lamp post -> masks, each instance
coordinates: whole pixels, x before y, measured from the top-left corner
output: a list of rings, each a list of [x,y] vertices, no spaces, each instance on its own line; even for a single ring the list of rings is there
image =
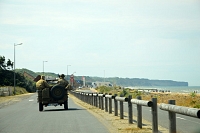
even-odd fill
[[[44,62],[49,62],[47,61],[43,61],[43,76],[44,74]]]
[[[105,81],[105,69],[104,71],[104,83]]]
[[[72,66],[71,65],[67,65],[67,81],[68,79],[68,66]]]
[[[16,77],[15,72],[15,63],[16,65],[15,58],[15,46],[22,45],[22,43],[18,44],[14,44],[14,96],[16,93],[15,87],[16,85],[16,80],[15,75]]]

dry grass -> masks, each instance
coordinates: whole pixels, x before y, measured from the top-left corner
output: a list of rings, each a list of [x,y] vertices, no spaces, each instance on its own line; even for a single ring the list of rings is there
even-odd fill
[[[180,93],[160,92],[149,92],[151,93],[140,92],[136,90],[127,89],[123,92],[127,93],[125,95],[125,97],[128,97],[128,95],[132,95],[133,98],[137,98],[135,97],[140,96],[142,97],[142,100],[146,100],[151,101],[153,97],[154,98],[157,98],[157,102],[160,103],[165,103],[167,104],[169,100],[175,100],[176,105],[181,106],[189,107],[194,108],[200,108],[200,94],[194,93]],[[122,92],[124,90],[120,89],[113,89],[107,92],[113,94],[111,95],[117,94],[119,96]],[[96,90],[97,92],[100,90]]]
[[[188,94],[174,93],[149,93],[151,94],[148,94],[144,95],[146,94],[141,95],[143,100],[149,100],[149,101],[153,98],[157,98],[158,103],[168,103],[168,100],[174,100],[176,101],[176,105],[181,106],[196,108],[200,108],[200,94],[192,93]]]

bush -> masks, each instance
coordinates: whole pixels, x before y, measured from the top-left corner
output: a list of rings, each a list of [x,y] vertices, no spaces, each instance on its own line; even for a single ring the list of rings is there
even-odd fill
[[[107,93],[111,92],[112,89],[113,91],[113,88],[111,87],[104,86],[100,86],[96,88],[99,93]]]
[[[123,89],[120,93],[120,97],[122,95],[124,97],[128,97],[130,94],[129,89]]]
[[[29,92],[25,91],[27,90],[21,87],[17,87],[15,88],[16,94],[17,95],[28,93]],[[14,90],[13,89],[13,91],[14,91]]]
[[[137,90],[136,90],[131,93],[131,94],[133,98],[137,98],[135,97],[140,96],[142,95],[142,92]]]
[[[195,108],[200,108],[200,104],[198,104],[193,107]]]
[[[196,98],[196,93],[192,92],[191,91],[190,96],[194,98],[195,96]]]

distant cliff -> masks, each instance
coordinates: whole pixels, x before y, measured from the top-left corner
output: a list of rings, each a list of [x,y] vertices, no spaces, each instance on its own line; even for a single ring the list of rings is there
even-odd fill
[[[118,78],[117,81],[116,78],[111,78],[112,80],[110,81],[114,80],[116,80],[116,82],[116,84],[124,86],[188,86],[188,82],[182,82],[170,80],[151,80],[147,79],[131,78]]]
[[[116,77],[112,78],[105,78],[106,83],[107,82],[111,82],[109,83],[114,84],[121,86],[188,86],[188,82],[184,82],[169,80],[151,80],[147,79],[133,78],[121,78]],[[104,81],[104,78],[94,77],[86,77],[86,81],[92,81],[90,82],[99,81]]]
[[[86,80],[86,84],[91,86],[92,82],[100,81],[101,82],[109,82],[114,85],[127,87],[128,86],[188,86],[188,82],[184,82],[169,80],[153,80],[141,78],[124,78],[114,77],[106,78],[98,77],[84,76]],[[17,69],[16,71],[21,73],[26,72],[35,77],[39,74],[42,74],[42,72],[34,72],[30,70],[24,68],[22,69]],[[47,76],[58,77],[58,74],[57,74],[50,72],[45,72],[46,77]],[[75,74],[75,80],[82,80],[82,76],[76,76]],[[69,74],[68,77],[69,79]]]

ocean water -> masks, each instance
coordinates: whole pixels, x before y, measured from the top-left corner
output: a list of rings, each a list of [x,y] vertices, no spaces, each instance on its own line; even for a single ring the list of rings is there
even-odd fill
[[[167,91],[181,93],[189,93],[193,92],[200,93],[200,86],[137,86],[133,87],[126,87],[124,88],[137,89],[141,90],[144,89],[157,89],[158,91],[162,91],[166,92]]]

